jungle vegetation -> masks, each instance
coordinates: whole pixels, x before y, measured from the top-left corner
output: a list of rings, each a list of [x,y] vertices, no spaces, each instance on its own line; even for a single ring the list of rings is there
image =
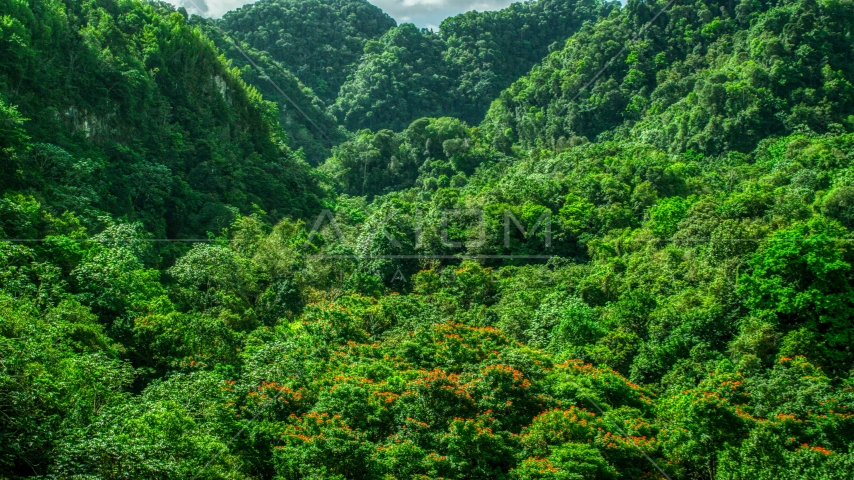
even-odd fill
[[[0,0],[0,451],[0,479],[211,479],[804,480],[849,478],[854,468],[854,167],[854,5],[851,0],[630,0],[627,5],[583,0],[543,0],[447,19],[437,33],[399,25],[363,0],[266,0],[231,13],[213,24],[169,5],[131,0]]]

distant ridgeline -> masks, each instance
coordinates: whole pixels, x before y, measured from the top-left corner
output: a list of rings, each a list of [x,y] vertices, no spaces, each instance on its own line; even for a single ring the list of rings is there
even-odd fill
[[[328,104],[334,103],[339,90],[360,60],[366,43],[379,38],[397,25],[392,18],[366,0],[261,0],[227,13],[218,24],[231,35],[257,50],[267,52],[271,58],[287,68],[322,100]]]
[[[583,139],[639,140],[675,153],[693,149],[710,155],[752,151],[763,138],[795,132],[838,133],[854,128],[854,101],[850,83],[853,75],[850,2],[766,1],[676,2],[633,40],[634,35],[661,10],[657,3],[630,2],[621,14],[587,26],[497,98],[482,127],[500,144],[562,149]],[[625,47],[625,51],[596,78],[598,71]]]
[[[366,0],[261,0],[211,23],[166,4],[123,0],[0,0],[0,478],[201,479],[721,480],[850,479],[854,461],[854,8],[853,0],[660,0],[619,2],[543,0],[449,18],[436,34],[396,23]]]
[[[503,10],[491,12],[470,12],[449,18],[442,23],[439,32],[420,31],[412,25],[402,25],[389,31],[378,40],[366,42],[364,57],[343,86],[331,111],[345,126],[354,131],[362,128],[402,130],[419,117],[455,116],[471,124],[480,123],[490,103],[500,92],[536,64],[553,48],[560,48],[565,40],[587,22],[593,22],[619,7],[619,2],[604,2],[600,0],[541,0],[536,2],[516,3]]]
[[[330,112],[341,124],[354,131],[362,128],[403,130],[414,120],[427,116],[456,116],[472,124],[480,122],[492,100],[548,53],[550,47],[557,48],[586,22],[595,21],[619,7],[619,2],[604,2],[600,0],[544,0],[515,4],[496,12],[469,12],[444,20],[439,32],[420,30],[409,24],[397,26],[392,19],[365,0],[263,0],[226,14],[219,23],[229,34],[254,49],[267,52],[269,57],[288,69],[330,107]],[[243,63],[240,56],[226,50],[230,59]],[[266,93],[263,81],[249,81]]]

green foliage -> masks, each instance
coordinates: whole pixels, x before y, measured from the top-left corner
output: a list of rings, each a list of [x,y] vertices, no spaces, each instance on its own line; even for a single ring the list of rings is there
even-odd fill
[[[66,300],[42,311],[28,300],[11,298],[4,293],[0,298],[0,396],[4,418],[0,432],[3,441],[0,447],[0,461],[5,472],[45,472],[55,458],[57,445],[70,432],[85,428],[96,420],[101,409],[120,403],[128,396],[122,391],[133,381],[133,367],[117,358],[115,346],[89,309],[72,300]]]
[[[274,220],[306,213],[317,205],[320,192],[313,175],[299,156],[282,145],[286,137],[256,90],[246,85],[237,72],[228,68],[212,43],[187,24],[183,16],[164,4],[144,5],[134,2],[110,2],[103,4],[49,2],[38,7],[24,2],[6,2],[1,17],[14,28],[8,32],[20,54],[6,56],[0,68],[1,118],[4,192],[27,192],[44,202],[55,217],[71,209],[91,228],[104,212],[141,223],[158,237],[198,237],[232,222],[235,210],[248,214],[258,205]],[[36,73],[30,66],[41,65]]]
[[[469,12],[444,20],[438,33],[424,29],[420,31],[412,24],[403,24],[386,32],[378,41],[369,41],[365,47],[365,54],[353,73],[342,86],[330,111],[343,124],[354,131],[364,128],[402,130],[411,122],[421,117],[454,116],[472,124],[480,122],[493,99],[550,51],[553,46],[563,42],[586,22],[605,17],[616,8],[616,4],[597,0],[541,0],[536,2],[515,3],[503,10],[492,12]]]
[[[457,94],[466,101],[466,105],[458,111],[458,116],[469,123],[480,123],[491,102],[499,96],[502,91],[527,72],[553,49],[558,48],[587,22],[595,22],[610,15],[616,8],[616,3],[604,1],[559,1],[541,0],[536,2],[517,2],[502,10],[490,12],[467,12],[447,19],[441,23],[440,33],[447,41],[446,61],[450,63],[452,70],[458,72]]]
[[[477,128],[470,128],[460,120],[448,117],[432,119],[424,118],[415,121],[398,134],[386,129],[375,133],[365,130],[361,131],[351,140],[336,147],[332,155],[320,169],[338,183],[340,191],[350,195],[372,197],[406,189],[417,185],[428,191],[443,187],[459,187],[465,185],[467,176],[471,175],[477,167],[505,160],[505,156],[492,150],[484,144],[482,136]]]
[[[274,61],[283,65],[325,102],[332,103],[341,88],[358,63],[367,42],[377,39],[396,25],[394,20],[366,0],[266,0],[248,5],[226,14],[219,23],[222,28],[257,51],[266,52]],[[237,59],[233,52],[229,58]]]
[[[152,301],[167,294],[159,282],[160,274],[158,270],[145,268],[143,258],[149,245],[145,243],[145,237],[141,238],[139,225],[117,225],[108,228],[93,238],[95,246],[89,249],[72,273],[80,291],[78,297],[85,303],[93,307],[103,317],[116,317],[127,312],[144,312]]]
[[[851,70],[846,59],[851,50],[846,38],[852,19],[847,2],[818,3],[809,1],[763,2],[700,1],[690,4],[676,4],[662,13],[635,39],[632,34],[665,7],[665,2],[636,2],[599,23],[586,25],[559,50],[552,53],[527,76],[517,81],[493,103],[484,125],[495,138],[502,139],[508,129],[523,145],[563,149],[575,139],[640,138],[674,154],[691,149],[715,155],[731,151],[749,152],[765,137],[802,131],[819,133],[845,130],[852,103]],[[595,76],[592,86],[585,84]]]
[[[851,209],[854,184],[850,54],[851,7],[846,0],[675,4],[632,41],[663,4],[632,2],[625,6],[544,0],[448,19],[438,35],[397,26],[364,1],[265,1],[229,15],[220,23],[241,32],[240,43],[320,125],[340,132],[330,158],[314,171],[302,159],[323,160],[328,146],[271,90],[262,90],[279,108],[243,82],[264,80],[238,58],[229,70],[217,48],[236,54],[216,31],[167,4],[0,2],[0,414],[0,471],[5,478],[609,479],[847,479],[854,466]],[[366,113],[347,122],[394,122],[398,131],[339,131],[314,93],[329,78],[344,84],[345,100]],[[494,91],[536,60],[552,50],[542,64],[498,96]],[[622,47],[626,49],[581,96],[575,93]],[[489,117],[479,128],[466,125],[494,95]],[[566,43],[550,47],[553,35],[572,35]],[[416,118],[450,111],[463,117]],[[299,59],[294,45],[313,47]]]
[[[603,333],[595,317],[595,311],[576,296],[567,298],[565,294],[557,292],[545,298],[533,316],[530,327],[526,334],[529,344],[558,353],[566,350],[572,347],[595,343]]]
[[[129,478],[200,477],[222,479],[243,479],[249,477],[239,471],[239,458],[230,452],[226,436],[236,432],[237,423],[226,403],[234,397],[223,386],[222,378],[214,374],[177,375],[150,387],[141,395],[120,405],[104,409],[86,432],[81,431],[69,436],[55,458],[53,471],[59,476],[88,475],[103,478]]]
[[[650,224],[650,228],[653,233],[662,238],[669,238],[675,234],[679,229],[679,224],[686,216],[691,203],[690,199],[685,199],[677,197],[671,197],[659,201],[654,207],[649,210]]]
[[[220,25],[212,25],[209,20],[194,15],[189,21],[190,25],[198,26],[224,54],[232,65],[239,69],[241,78],[248,84],[256,88],[265,98],[276,102],[278,120],[287,135],[288,146],[293,150],[302,149],[306,160],[313,165],[317,165],[330,156],[330,150],[332,146],[344,140],[344,135],[339,128],[334,117],[327,113],[325,104],[287,68],[293,64],[283,64],[281,59],[274,58],[269,51],[257,50],[247,43],[245,37],[236,33],[219,30]],[[245,40],[239,44],[240,51],[235,43],[235,35]],[[247,60],[244,54],[250,57],[255,66]],[[240,12],[231,12],[228,19]]]
[[[366,47],[366,53],[349,81],[342,86],[338,98],[329,111],[344,125],[353,130],[366,128],[374,130],[385,129],[402,130],[412,121],[420,117],[429,116],[437,117],[453,110],[456,98],[447,94],[455,87],[452,75],[443,63],[444,43],[439,35],[426,30],[420,32],[413,24],[404,24],[388,31],[379,41],[379,45],[373,43]],[[374,54],[371,49],[378,50]]]
[[[836,224],[817,219],[806,225],[797,225],[789,229],[778,231],[760,249],[750,263],[754,271],[741,279],[741,288],[746,297],[745,304],[761,318],[766,318],[780,325],[782,331],[787,333],[794,328],[803,328],[816,337],[817,344],[811,352],[802,351],[790,353],[815,355],[824,364],[835,369],[851,365],[849,348],[852,333],[850,323],[846,319],[852,314],[851,291],[851,263],[846,230]]]

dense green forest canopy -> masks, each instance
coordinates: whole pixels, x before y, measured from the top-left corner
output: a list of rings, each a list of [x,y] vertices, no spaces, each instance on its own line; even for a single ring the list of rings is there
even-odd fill
[[[482,120],[491,102],[513,82],[526,73],[553,48],[557,48],[586,22],[593,23],[618,7],[618,3],[599,0],[541,0],[514,4],[499,11],[469,12],[447,19],[437,32],[420,30],[411,24],[396,25],[393,20],[365,0],[262,0],[226,14],[217,24],[247,50],[257,50],[268,70],[287,70],[313,91],[329,108],[329,113],[350,130],[387,128],[400,131],[420,117],[454,116],[475,125]],[[281,97],[269,88],[267,80],[250,74],[245,78],[269,98]],[[246,65],[246,60],[225,41],[216,43],[236,65]],[[283,84],[292,85],[292,80],[281,78]],[[279,101],[286,108],[291,108],[287,101]],[[215,40],[222,35],[216,31],[212,36]]]
[[[98,4],[11,1],[2,3],[4,51],[0,65],[0,84],[3,90],[4,140],[3,172],[0,187],[51,207],[55,215],[72,214],[86,228],[101,228],[110,216],[140,223],[158,238],[192,238],[231,223],[237,214],[264,210],[274,218],[307,213],[318,206],[320,191],[306,163],[290,149],[277,120],[276,105],[264,101],[255,89],[247,86],[237,71],[229,68],[209,40],[186,24],[186,19],[170,7],[129,2]],[[32,238],[26,229],[14,222],[1,226],[8,238]]]
[[[226,14],[219,23],[228,33],[257,50],[267,52],[272,59],[284,65],[303,83],[310,88],[325,102],[333,103],[341,86],[345,82],[362,55],[366,42],[377,39],[397,24],[393,19],[366,0],[260,0]]]
[[[287,135],[289,146],[294,150],[302,149],[305,159],[312,165],[318,165],[330,156],[331,148],[344,140],[347,136],[346,132],[327,111],[326,105],[283,64],[272,57],[268,52],[256,50],[245,42],[240,42],[236,36],[220,28],[216,23],[198,16],[189,19],[189,23],[202,29],[204,33],[228,59],[231,66],[239,68],[241,78],[247,83],[255,87],[266,99],[275,101],[279,110],[279,123]]]
[[[852,62],[851,24],[854,13],[849,2],[767,2],[763,1],[699,2],[677,2],[633,40],[629,40],[661,7],[655,3],[631,2],[625,10],[628,15],[615,15],[574,35],[562,50],[553,52],[529,74],[502,93],[490,110],[485,126],[498,137],[511,132],[510,143],[560,149],[578,139],[640,139],[670,152],[699,151],[714,155],[752,151],[763,138],[799,131],[820,133],[850,131],[854,126],[854,105],[851,100]],[[626,51],[599,77],[594,75],[625,47]],[[594,77],[593,85],[583,88]]]
[[[388,32],[379,41],[369,41],[357,69],[343,86],[331,111],[342,123],[354,131],[362,128],[402,130],[411,122],[421,117],[453,116],[473,124],[479,123],[497,95],[543,58],[551,48],[560,45],[586,22],[593,23],[617,7],[618,3],[599,0],[540,0],[513,4],[508,8],[494,12],[469,12],[444,20],[438,32],[417,29],[412,25],[402,25]]]
[[[854,465],[854,83],[852,0],[631,1],[625,6],[545,0],[447,20],[439,34],[369,23],[382,16],[365,2],[366,26],[321,2],[266,2],[226,16],[266,24],[253,8],[283,12],[281,29],[371,33],[322,61],[359,69],[341,90],[372,99],[390,92],[416,95],[418,109],[363,117],[375,128],[348,133],[337,125],[304,65],[255,42],[272,30],[250,26],[236,44],[208,24],[168,5],[127,0],[0,0],[0,418],[0,478],[240,479],[799,480],[850,478]],[[514,38],[506,21],[538,11],[576,12],[585,5],[590,16],[548,43],[549,32]],[[506,81],[480,124],[436,92],[480,102]],[[367,64],[413,73],[403,85],[358,79]],[[324,132],[320,134],[263,75],[269,76]],[[534,42],[545,50],[530,70],[513,58],[533,54]],[[418,113],[434,116],[394,125],[384,123]],[[237,44],[263,72],[242,59]]]

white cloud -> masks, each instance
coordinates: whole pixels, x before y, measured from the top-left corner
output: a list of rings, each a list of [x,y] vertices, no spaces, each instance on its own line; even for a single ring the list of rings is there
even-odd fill
[[[227,12],[253,2],[244,0],[166,0],[178,6],[184,6],[190,14],[196,14],[208,17],[219,18]]]
[[[484,11],[489,10],[498,10],[508,6],[514,1],[510,0],[371,0],[371,2],[381,8],[400,23],[413,23],[420,27],[434,27],[440,25],[444,19],[457,14],[472,10]]]
[[[509,6],[514,0],[369,0],[394,18],[399,23],[413,23],[417,26],[438,29],[438,25],[447,17],[472,10],[484,11],[489,10],[498,10]],[[229,11],[251,2],[246,0],[167,0],[178,6],[184,6],[189,13],[218,18]]]

